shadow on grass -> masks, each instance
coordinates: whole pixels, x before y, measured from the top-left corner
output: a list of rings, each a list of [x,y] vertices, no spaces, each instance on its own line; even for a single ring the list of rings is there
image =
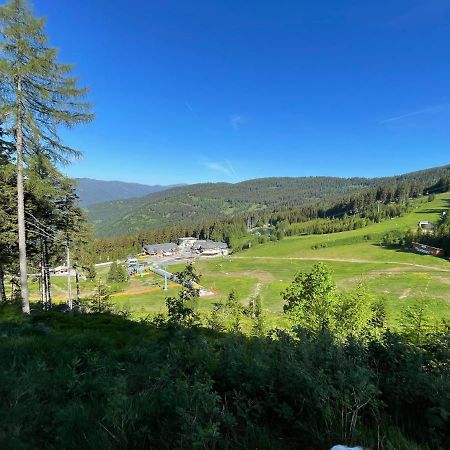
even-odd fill
[[[341,344],[327,332],[315,334],[299,329],[291,334],[278,330],[256,336],[246,336],[240,333],[221,333],[205,327],[189,327],[171,324],[162,318],[137,322],[112,314],[77,314],[50,312],[24,316],[17,305],[0,306],[0,448],[65,448],[110,449],[143,448],[174,449],[197,448],[226,449],[325,449],[339,442],[376,447],[381,429],[381,439],[393,448],[448,448],[447,419],[429,421],[445,406],[444,401],[450,386],[437,368],[446,366],[438,362],[447,355],[437,340],[432,348],[417,348],[393,333],[387,332],[369,343],[353,339]],[[424,372],[429,360],[435,363],[436,371]],[[357,414],[358,420],[350,424],[341,420]]]
[[[413,254],[418,256],[431,258],[430,257],[449,262],[449,260],[447,256],[439,256],[429,255],[419,252],[416,251],[412,248],[410,248],[394,244],[390,244],[382,245],[374,243],[373,245],[379,247],[399,253]]]
[[[412,211],[416,214],[438,214],[450,208],[450,199],[443,199],[444,206],[439,208],[435,207],[432,208],[422,209],[419,211],[416,211],[418,210]]]

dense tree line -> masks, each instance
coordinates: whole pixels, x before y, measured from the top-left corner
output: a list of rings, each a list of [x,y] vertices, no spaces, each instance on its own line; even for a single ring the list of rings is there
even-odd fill
[[[439,178],[449,173],[449,166],[404,175],[399,177],[377,178],[373,179],[355,178],[346,179],[329,177],[270,178],[251,180],[235,184],[223,183],[207,183],[188,186],[183,186],[152,194],[142,198],[91,205],[87,209],[91,221],[96,224],[97,236],[114,236],[180,224],[199,223],[210,220],[232,216],[252,217],[256,220],[270,217],[277,211],[290,216],[307,213],[310,206],[319,217],[341,214],[345,211],[356,213],[379,201],[387,204],[391,202],[397,203],[422,195],[425,189],[436,183]]]
[[[357,213],[350,215],[346,213],[340,218],[322,218],[312,219],[304,222],[300,222],[289,224],[285,227],[285,234],[289,236],[307,234],[325,234],[353,230],[365,227],[372,223],[376,223],[388,219],[400,216],[410,211],[410,203],[407,201],[400,204],[388,204],[383,207],[367,208],[364,213]]]
[[[373,179],[346,179],[327,177],[305,177],[303,178],[267,178],[247,181],[235,184],[225,183],[207,183],[178,187],[161,192],[151,194],[145,197],[131,200],[102,203],[98,205],[92,205],[87,208],[91,221],[97,224],[97,231],[100,236],[110,236],[173,225],[179,223],[199,222],[234,215],[241,215],[249,210],[262,212],[285,207],[297,206],[319,201],[329,197],[352,192],[373,184]]]
[[[67,263],[67,249],[73,254],[71,264],[74,269],[90,273],[93,269],[93,258],[87,244],[93,237],[82,210],[77,206],[77,200],[71,180],[61,174],[49,160],[42,155],[29,157],[24,172],[26,179],[24,186],[27,262],[28,272],[39,278],[42,307],[48,309],[52,306],[50,267]],[[15,181],[16,163],[4,159],[0,166],[0,203],[1,207],[0,220],[0,293],[3,301],[7,300],[4,286],[7,275],[14,280],[18,274],[17,217],[17,199]],[[16,295],[20,294],[20,286],[17,286]]]
[[[240,216],[226,220],[214,220],[208,221],[198,224],[185,225],[181,224],[174,226],[151,230],[144,231],[137,234],[110,238],[97,239],[91,244],[92,252],[97,262],[111,261],[122,258],[141,252],[143,245],[167,242],[173,242],[181,237],[193,236],[199,239],[208,239],[227,242],[230,246],[234,246],[235,242],[244,237],[249,241],[248,231]]]
[[[443,249],[447,257],[450,255],[450,209],[441,211],[439,219],[432,230],[423,229],[419,227],[415,230],[409,230],[405,232],[400,230],[394,230],[386,234],[382,240],[382,244],[386,246],[395,246],[411,248],[413,243],[416,242]],[[450,178],[441,178],[430,191],[433,192],[447,192],[450,188]],[[428,200],[431,201],[435,198],[435,193],[428,195]]]
[[[85,90],[77,88],[77,79],[71,75],[72,67],[57,61],[57,50],[49,46],[44,30],[44,20],[34,17],[28,3],[24,0],[10,0],[0,8],[0,169],[2,225],[0,241],[0,274],[1,298],[5,300],[4,278],[6,273],[20,278],[20,291],[23,312],[30,313],[28,275],[30,270],[39,276],[41,287],[41,298],[44,309],[51,306],[50,264],[60,260],[64,248],[69,265],[71,250],[75,251],[76,259],[80,259],[83,236],[87,234],[84,217],[77,205],[77,198],[71,181],[62,175],[57,168],[58,164],[67,163],[71,157],[77,157],[79,153],[62,142],[58,134],[62,126],[68,127],[91,120],[89,105],[83,101]]]
[[[319,234],[350,230],[360,228],[372,223],[400,216],[410,210],[410,200],[432,192],[444,192],[447,187],[446,177],[439,176],[450,168],[438,168],[440,169],[419,172],[408,177],[402,177],[394,182],[368,188],[355,194],[337,199],[333,202],[329,200],[313,205],[272,210],[267,209],[244,214],[237,214],[232,217],[224,219],[219,218],[187,223],[181,222],[177,225],[144,231],[136,234],[97,239],[94,244],[95,261],[101,262],[121,258],[140,252],[144,244],[169,242],[184,236],[192,236],[202,239],[211,239],[227,242],[235,252],[267,241],[269,236],[258,237],[251,233],[251,229],[268,224],[272,227],[270,239],[281,239],[285,236],[308,234]]]

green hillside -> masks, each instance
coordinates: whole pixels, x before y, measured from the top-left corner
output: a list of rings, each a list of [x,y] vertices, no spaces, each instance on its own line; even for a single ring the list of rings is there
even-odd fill
[[[392,230],[415,228],[420,220],[437,220],[441,211],[450,207],[450,193],[438,195],[431,204],[424,199],[416,202],[416,209],[411,213],[403,217],[368,226],[362,229],[334,234],[293,237],[259,246],[221,261],[214,260],[197,262],[197,268],[204,276],[204,284],[217,291],[219,297],[224,297],[230,289],[235,287],[244,301],[256,292],[261,294],[265,308],[276,315],[282,312],[282,300],[279,294],[291,281],[298,270],[308,271],[315,262],[324,261],[333,268],[339,286],[343,288],[360,280],[368,285],[372,292],[381,297],[386,298],[391,313],[391,320],[395,321],[402,307],[415,302],[424,297],[428,299],[437,316],[450,318],[450,263],[444,259],[421,255],[406,251],[391,250],[380,246],[379,241],[383,235]],[[212,300],[204,302],[209,308]]]
[[[282,310],[282,301],[279,294],[290,282],[298,270],[307,271],[315,262],[322,261],[330,265],[333,269],[339,286],[343,288],[359,280],[367,284],[376,295],[386,298],[394,318],[402,307],[424,297],[429,299],[431,306],[439,317],[450,317],[450,263],[444,259],[413,253],[406,250],[390,249],[379,246],[380,238],[389,231],[416,228],[419,220],[437,220],[441,211],[450,208],[450,193],[437,195],[431,204],[424,199],[415,201],[415,211],[402,217],[369,226],[361,229],[333,234],[304,236],[287,238],[281,241],[268,243],[238,254],[222,261],[203,261],[197,263],[198,268],[204,275],[205,285],[215,287],[223,294],[223,280],[230,278],[245,278],[250,285],[247,291],[241,291],[242,297],[246,297],[257,291],[262,295],[264,305],[271,312],[279,314]]]
[[[425,298],[437,318],[450,318],[450,262],[444,259],[421,255],[405,250],[389,249],[379,245],[380,240],[388,231],[415,228],[420,220],[436,221],[441,211],[450,208],[450,193],[438,194],[431,203],[425,198],[414,200],[413,211],[404,216],[351,231],[329,234],[292,237],[258,246],[223,259],[200,260],[194,264],[202,275],[202,284],[215,294],[201,299],[199,305],[200,311],[206,314],[210,311],[213,303],[224,299],[232,289],[236,291],[240,300],[246,304],[252,295],[261,294],[264,308],[273,326],[283,324],[281,291],[286,288],[298,271],[309,271],[313,264],[319,261],[325,262],[332,268],[339,287],[345,289],[360,281],[366,284],[372,293],[378,297],[386,299],[391,323],[395,324],[402,308]],[[165,312],[165,297],[175,294],[179,288],[171,284],[168,294],[162,290],[162,280],[153,274],[140,278],[135,278],[127,285],[120,286],[112,298],[119,308],[131,311],[134,315],[142,317],[149,313]],[[63,279],[57,279],[53,286],[61,294],[60,301],[64,299],[65,287]],[[82,285],[85,292],[93,289],[96,285],[87,283]],[[100,277],[106,277],[106,269],[99,272]],[[33,288],[37,294],[37,283]],[[181,268],[174,266],[173,271]]]
[[[420,186],[432,186],[442,176],[450,174],[450,166],[435,168],[393,177],[377,178],[370,179],[366,178],[307,177],[287,178],[266,178],[251,180],[233,184],[229,183],[208,183],[177,187],[161,192],[153,193],[141,198],[102,203],[89,206],[87,210],[90,221],[94,224],[97,235],[105,237],[136,233],[141,231],[179,224],[189,224],[248,214],[254,214],[301,207],[306,205],[327,207],[349,195],[355,194],[378,186],[396,186],[402,183],[418,186],[418,192],[422,193]]]
[[[359,178],[346,179],[326,177],[306,177],[304,178],[271,178],[251,180],[235,184],[225,183],[207,183],[180,187],[161,192],[150,194],[142,198],[104,203],[89,206],[87,209],[90,220],[95,225],[98,236],[109,236],[133,233],[138,231],[186,222],[206,220],[266,209],[274,209],[279,207],[304,205],[360,190],[375,184],[374,180]]]

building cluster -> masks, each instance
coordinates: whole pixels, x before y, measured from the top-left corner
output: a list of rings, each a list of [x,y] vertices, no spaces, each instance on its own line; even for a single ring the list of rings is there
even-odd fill
[[[445,256],[445,251],[441,248],[439,248],[416,242],[412,242],[412,249],[418,253],[435,256],[441,257]],[[420,221],[418,225],[419,229],[423,232],[428,234],[432,234],[435,228],[435,226],[432,222],[428,221]],[[444,217],[447,211],[441,212],[441,217]]]
[[[186,237],[177,239],[177,242],[145,245],[143,247],[143,252],[151,256],[170,256],[191,257],[196,255],[205,256],[224,256],[228,254],[228,244],[221,242],[217,242],[210,240],[199,240],[193,237]]]
[[[415,242],[413,242],[412,245],[413,249],[418,253],[435,256],[442,257],[445,255],[445,251],[441,248],[438,248],[424,244]]]
[[[434,230],[435,226],[432,222],[428,221],[420,221],[418,226],[419,226],[420,229],[425,231],[427,232],[431,232]]]

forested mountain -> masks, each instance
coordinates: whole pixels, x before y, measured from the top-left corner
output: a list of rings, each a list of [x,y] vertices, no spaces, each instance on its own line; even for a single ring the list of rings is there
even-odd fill
[[[76,192],[80,199],[80,206],[84,207],[93,204],[110,201],[127,199],[137,197],[141,197],[154,192],[159,192],[170,188],[174,186],[151,185],[147,185],[136,183],[131,183],[119,181],[109,181],[86,178],[77,178],[73,180],[76,182]]]
[[[111,236],[176,224],[182,222],[196,222],[214,218],[225,217],[259,210],[274,209],[284,206],[297,206],[320,201],[335,195],[358,191],[374,184],[373,180],[361,178],[304,177],[300,178],[265,178],[246,181],[234,184],[228,183],[205,183],[179,187],[162,192],[153,193],[141,198],[123,201],[107,202],[87,207],[89,218],[95,225],[97,234],[103,236]]]
[[[97,236],[114,236],[128,234],[173,225],[198,223],[209,220],[246,215],[260,216],[263,214],[309,206],[329,208],[339,203],[339,210],[344,209],[348,196],[366,191],[371,188],[379,188],[387,193],[380,192],[380,199],[384,201],[392,201],[408,187],[408,192],[422,194],[423,189],[436,183],[440,177],[450,174],[450,165],[392,177],[372,178],[303,177],[291,178],[266,178],[251,180],[233,184],[229,183],[208,183],[177,187],[161,192],[153,193],[141,198],[100,203],[87,208],[90,221],[94,224]]]

